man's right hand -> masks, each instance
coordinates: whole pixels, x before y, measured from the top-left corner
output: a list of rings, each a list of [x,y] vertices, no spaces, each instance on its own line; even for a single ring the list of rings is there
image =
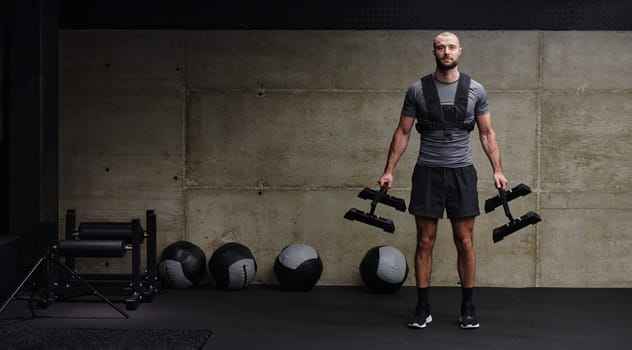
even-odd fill
[[[384,173],[380,178],[378,181],[379,186],[381,187],[385,184],[383,183],[387,183],[387,190],[390,190],[392,187],[393,181],[393,177],[392,173]]]

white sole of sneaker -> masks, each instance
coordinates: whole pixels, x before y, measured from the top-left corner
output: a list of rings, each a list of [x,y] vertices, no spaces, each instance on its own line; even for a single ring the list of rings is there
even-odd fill
[[[421,324],[414,322],[408,323],[408,327],[413,328],[421,329],[426,328],[427,324],[431,323],[432,321],[432,316],[430,315],[426,318],[425,323]]]
[[[459,324],[461,329],[477,329],[481,326],[479,325],[481,324],[477,323],[473,325],[466,325],[462,324],[462,319],[460,316],[459,320]]]

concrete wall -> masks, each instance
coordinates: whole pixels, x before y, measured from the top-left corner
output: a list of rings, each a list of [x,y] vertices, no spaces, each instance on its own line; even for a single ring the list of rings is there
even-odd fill
[[[392,235],[341,217],[351,207],[368,210],[369,202],[355,197],[363,186],[376,187],[407,86],[420,76],[435,69],[430,46],[436,31],[66,31],[60,33],[60,223],[67,208],[77,208],[79,221],[141,217],[147,207],[157,210],[160,248],[179,239],[191,240],[210,254],[224,242],[237,241],[250,247],[258,261],[257,283],[276,284],[271,265],[283,246],[295,242],[311,244],[319,251],[325,266],[320,285],[360,285],[358,266],[366,251],[376,245],[394,245],[407,256],[411,271],[406,284],[413,284],[414,225],[412,216],[378,205],[378,213],[394,220],[398,230]],[[507,222],[501,209],[477,219],[478,286],[632,287],[632,230],[631,170],[632,90],[630,61],[632,57],[632,33],[617,32],[460,31],[464,51],[460,67],[486,86],[509,184],[527,183],[535,193],[510,204],[515,216],[534,209],[544,220],[493,245],[491,229]],[[433,285],[457,285],[456,258],[448,222],[442,220],[434,261]],[[408,199],[411,173],[420,141],[413,139],[397,170],[393,194]],[[481,201],[494,195],[490,167],[474,131],[472,135]],[[125,270],[126,260],[96,259],[83,262],[90,270]]]

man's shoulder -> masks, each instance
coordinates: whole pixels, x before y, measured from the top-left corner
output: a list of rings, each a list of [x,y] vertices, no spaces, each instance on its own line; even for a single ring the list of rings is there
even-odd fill
[[[407,87],[408,92],[415,92],[417,93],[422,91],[422,86],[421,81],[422,80],[418,79],[417,80],[409,84],[408,89]]]
[[[476,80],[471,76],[470,77],[470,88],[475,89],[477,89],[484,90],[484,86],[480,82]]]

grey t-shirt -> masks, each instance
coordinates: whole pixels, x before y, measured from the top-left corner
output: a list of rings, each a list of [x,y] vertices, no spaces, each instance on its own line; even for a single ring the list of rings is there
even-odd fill
[[[470,134],[467,130],[453,129],[447,133],[443,130],[426,130],[422,132],[418,159],[417,164],[433,167],[444,167],[455,168],[473,165],[471,150]],[[404,101],[401,116],[430,120],[423,93],[423,87],[419,79],[408,88]],[[469,123],[474,121],[475,116],[485,115],[489,110],[486,92],[481,84],[472,79],[470,84],[466,116],[464,122]],[[445,84],[435,79],[435,83],[440,100],[441,105],[454,105],[457,86],[457,82]]]

